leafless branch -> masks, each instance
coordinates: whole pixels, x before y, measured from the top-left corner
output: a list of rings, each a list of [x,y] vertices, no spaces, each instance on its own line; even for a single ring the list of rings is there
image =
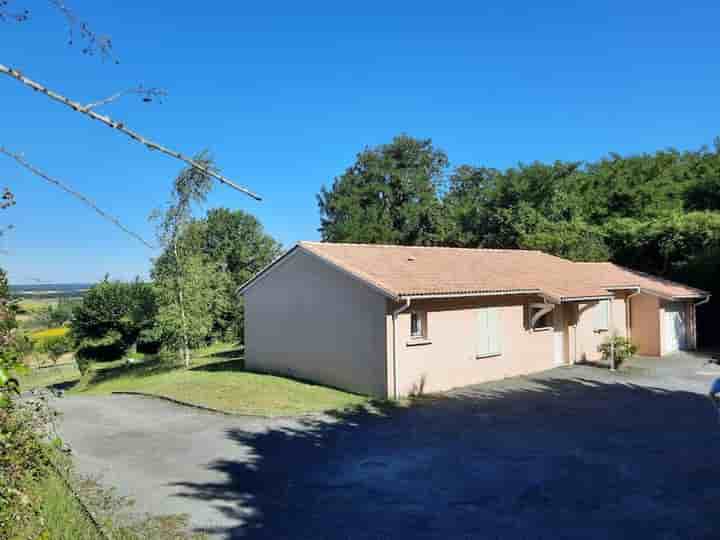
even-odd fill
[[[61,0],[49,0],[50,4],[56,7],[65,18],[67,23],[69,36],[69,45],[73,45],[75,32],[78,32],[81,39],[85,41],[86,45],[82,48],[82,53],[87,55],[92,56],[98,53],[104,58],[108,58],[112,60],[116,63],[120,63],[112,56],[112,42],[110,36],[96,34],[87,23],[79,19],[71,9]]]
[[[162,98],[167,96],[167,92],[165,90],[158,88],[145,88],[143,85],[118,92],[104,99],[89,103],[83,107],[88,110],[109,104],[126,95],[131,94],[136,94],[142,96],[142,101],[148,103],[148,102],[157,101],[162,104]]]
[[[112,119],[106,115],[102,115],[52,90],[37,82],[26,77],[19,71],[0,64],[0,74],[8,75],[30,88],[44,94],[51,99],[61,103],[72,109],[123,133],[132,139],[144,145],[151,150],[156,150],[181,161],[199,170],[225,184],[259,201],[261,197],[248,189],[235,183],[215,170],[210,169],[181,153],[161,145],[148,139],[136,132],[128,128],[121,122]]]
[[[18,22],[24,22],[29,19],[30,13],[28,9],[18,12],[14,12],[10,10],[9,6],[10,0],[0,0],[0,21],[7,22],[11,21]]]
[[[156,248],[140,236],[123,225],[118,219],[99,208],[94,202],[82,194],[56,179],[51,177],[31,164],[20,154],[13,152],[0,145],[0,153],[5,155],[13,159],[20,165],[35,175],[56,186],[78,199],[91,208],[101,216],[111,222],[123,231],[138,240],[150,249]]]

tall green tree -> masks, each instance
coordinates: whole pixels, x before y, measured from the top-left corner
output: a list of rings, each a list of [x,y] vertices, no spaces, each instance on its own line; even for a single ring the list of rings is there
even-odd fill
[[[405,244],[432,244],[438,240],[441,217],[441,208],[438,196],[438,189],[449,161],[444,152],[434,147],[430,139],[420,140],[402,134],[388,144],[366,149],[357,156],[356,162],[334,181],[330,189],[323,187],[318,197],[321,219],[320,230],[323,240],[333,242],[355,242]]]
[[[215,310],[212,328],[212,335],[221,339],[242,341],[243,335],[244,318],[242,300],[236,292],[241,285],[281,254],[281,245],[264,231],[263,227],[255,217],[240,210],[233,211],[225,208],[210,209],[205,217],[192,220],[181,234],[178,243],[183,253],[194,254],[203,258],[218,272],[226,274],[224,278],[214,280],[218,287],[217,294],[222,294],[226,297],[220,304],[232,305],[232,310]],[[155,261],[153,273],[157,276],[166,276],[174,258],[172,250],[168,249]]]
[[[210,299],[200,294],[207,289],[200,269],[206,261],[195,254],[190,244],[181,241],[192,221],[193,206],[205,201],[212,186],[212,176],[205,171],[216,171],[212,158],[205,151],[193,159],[201,164],[201,168],[191,166],[183,169],[175,179],[172,192],[172,199],[165,211],[155,211],[150,218],[158,220],[158,236],[167,257],[166,265],[160,271],[156,268],[152,276],[158,289],[158,319],[162,321],[161,326],[164,342],[179,352],[186,367],[190,366],[190,348],[197,344],[196,333],[206,328]]]

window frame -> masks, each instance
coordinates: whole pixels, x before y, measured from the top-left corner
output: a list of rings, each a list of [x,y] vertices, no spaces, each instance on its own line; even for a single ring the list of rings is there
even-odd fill
[[[536,322],[537,326],[533,327],[532,322],[533,317],[537,311],[539,311],[548,306],[542,305],[527,304],[526,309],[528,330],[532,332],[543,332],[553,330],[555,322],[554,317],[554,313],[557,306],[546,313]],[[548,318],[550,324],[540,325],[541,321],[546,318]]]
[[[409,334],[410,340],[428,340],[427,325],[427,312],[420,310],[412,310],[410,313],[410,332]],[[418,321],[420,332],[417,334],[413,333],[413,323],[414,319]]]

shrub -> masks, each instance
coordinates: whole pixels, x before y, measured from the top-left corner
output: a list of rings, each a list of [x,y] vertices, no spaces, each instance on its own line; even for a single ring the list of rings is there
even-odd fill
[[[615,335],[607,340],[598,347],[598,351],[602,353],[603,360],[610,361],[613,349],[614,348],[615,367],[619,367],[624,361],[631,357],[637,352],[637,348],[630,340],[625,337]]]
[[[42,443],[36,432],[39,422],[43,422],[32,408],[37,406],[12,404],[0,409],[0,539],[13,538],[16,532],[29,528],[36,519],[38,493],[33,489],[34,485],[46,476],[50,457],[48,446]]]
[[[59,358],[64,354],[73,350],[73,340],[68,335],[53,335],[47,337],[37,343],[36,348],[39,352],[47,354],[53,363],[56,364]]]

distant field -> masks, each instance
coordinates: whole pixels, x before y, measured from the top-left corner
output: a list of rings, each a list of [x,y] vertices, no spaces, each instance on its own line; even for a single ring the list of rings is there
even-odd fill
[[[44,339],[52,337],[62,336],[67,335],[70,330],[68,327],[57,327],[45,330],[34,332],[30,335],[32,339],[37,340]]]
[[[59,298],[81,298],[93,284],[85,283],[77,284],[42,284],[20,285],[10,285],[10,292],[13,296],[28,300],[39,301],[55,300]]]

